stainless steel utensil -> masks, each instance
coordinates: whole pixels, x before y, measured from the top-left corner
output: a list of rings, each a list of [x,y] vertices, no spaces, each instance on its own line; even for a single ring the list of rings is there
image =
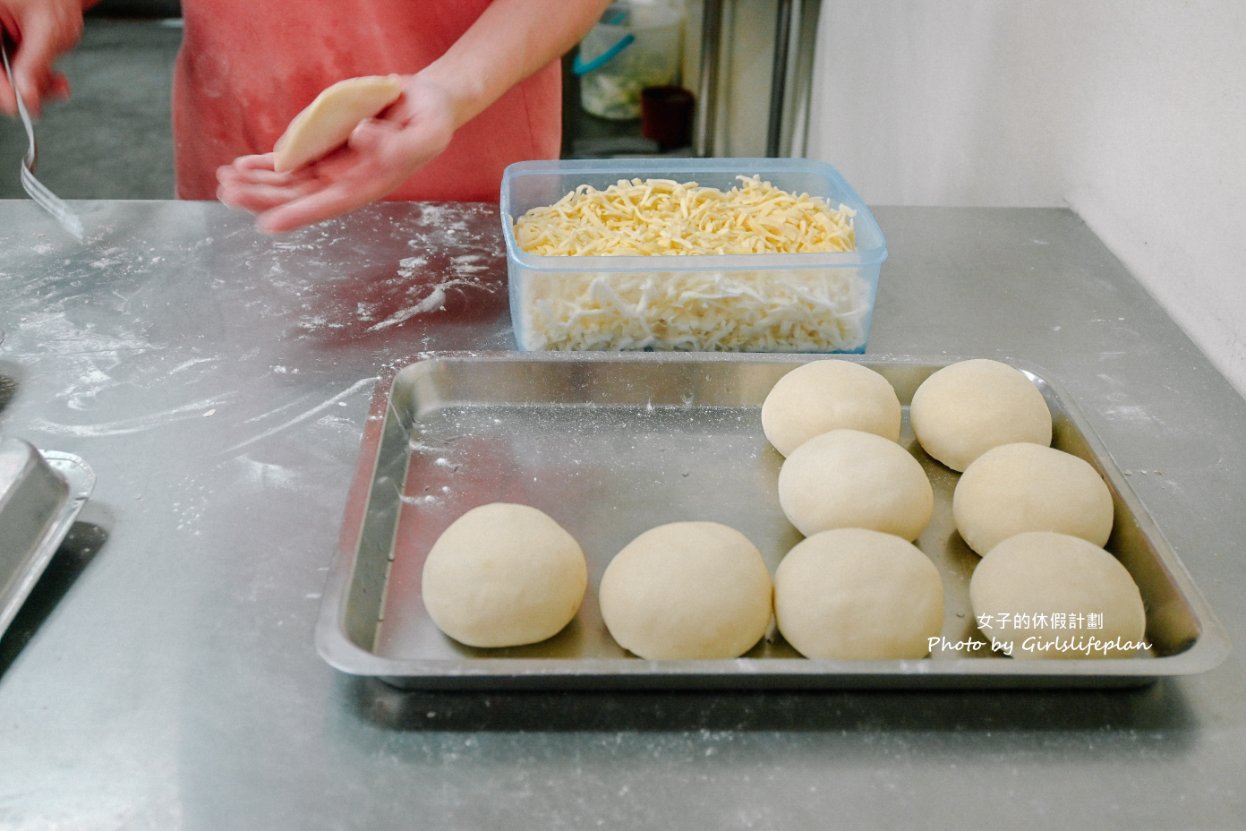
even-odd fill
[[[70,234],[81,243],[84,239],[84,229],[81,221],[62,200],[36,178],[35,171],[37,160],[37,147],[33,124],[16,82],[15,76],[11,68],[3,37],[0,37],[0,60],[3,64],[6,75],[15,95],[19,117],[28,136],[28,149],[23,159],[20,171],[20,180],[23,187],[32,200],[53,217]]]

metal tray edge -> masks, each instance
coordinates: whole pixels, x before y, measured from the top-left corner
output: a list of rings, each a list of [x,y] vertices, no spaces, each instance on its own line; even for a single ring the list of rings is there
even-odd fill
[[[95,486],[95,473],[83,459],[76,455],[59,451],[44,451],[36,449],[48,464],[67,483],[67,493],[34,550],[19,579],[0,605],[0,636],[6,631],[64,539]]]

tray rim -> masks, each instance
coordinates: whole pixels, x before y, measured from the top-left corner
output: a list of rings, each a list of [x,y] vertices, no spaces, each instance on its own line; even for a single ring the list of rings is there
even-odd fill
[[[95,475],[91,467],[80,457],[74,454],[55,450],[41,450],[23,439],[11,437],[7,440],[19,442],[27,446],[31,452],[41,455],[52,470],[67,486],[67,490],[45,528],[44,533],[20,567],[19,576],[12,589],[0,596],[0,636],[4,635],[56,552],[94,489]]]
[[[454,350],[422,352],[388,364],[378,376],[361,440],[359,459],[348,493],[346,509],[314,633],[316,650],[329,665],[349,675],[375,677],[395,686],[440,689],[543,687],[605,689],[626,687],[663,688],[834,688],[857,687],[900,688],[993,688],[1139,686],[1166,677],[1200,674],[1221,665],[1232,648],[1226,631],[1185,566],[1077,404],[1049,374],[1032,362],[1000,358],[1030,376],[1035,383],[1048,387],[1096,456],[1107,461],[1112,484],[1130,504],[1137,521],[1156,543],[1159,558],[1196,619],[1201,633],[1192,645],[1177,654],[1139,658],[989,660],[967,657],[911,660],[866,661],[796,658],[654,661],[637,658],[557,658],[467,657],[451,659],[396,659],[380,656],[357,645],[344,632],[345,600],[354,570],[371,481],[384,429],[391,414],[391,393],[397,377],[423,363],[473,361],[556,364],[611,363],[800,363],[824,359],[846,360],[865,364],[907,366],[945,365],[979,356],[888,354],[633,352],[531,352]]]

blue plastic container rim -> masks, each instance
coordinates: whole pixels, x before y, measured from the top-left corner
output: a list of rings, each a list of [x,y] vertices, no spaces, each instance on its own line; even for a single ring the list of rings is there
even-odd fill
[[[617,179],[644,178],[658,175],[683,181],[695,181],[698,173],[731,174],[767,178],[767,174],[810,173],[824,178],[830,183],[833,195],[828,200],[833,207],[842,204],[855,211],[854,223],[857,239],[875,239],[878,243],[850,252],[813,252],[809,253],[706,255],[672,257],[671,270],[715,270],[740,267],[745,261],[751,270],[827,267],[837,268],[878,266],[888,257],[885,237],[871,211],[854,189],[831,164],[814,160],[798,159],[735,157],[696,158],[651,158],[626,159],[538,160],[512,163],[504,170],[499,203],[507,254],[519,267],[540,271],[564,271],[568,272],[654,270],[653,256],[545,256],[530,254],[519,247],[513,233],[513,222],[517,217],[511,193],[512,182],[527,177],[548,177],[552,175],[568,178],[609,175]],[[563,189],[568,193],[574,186]]]
[[[577,53],[573,60],[573,75],[582,76],[597,70],[611,61],[635,41],[635,34],[628,33],[597,57],[587,62],[581,62],[581,56]]]

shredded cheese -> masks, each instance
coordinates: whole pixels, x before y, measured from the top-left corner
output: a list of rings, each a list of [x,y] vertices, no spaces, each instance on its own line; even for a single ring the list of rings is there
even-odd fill
[[[853,271],[812,274],[803,271],[681,272],[560,274],[528,281],[521,297],[520,337],[526,348],[541,350],[649,349],[663,351],[858,351],[865,345],[870,285]]]
[[[823,198],[786,192],[757,177],[738,176],[741,184],[726,191],[667,179],[623,180],[602,190],[583,184],[551,206],[530,209],[514,223],[515,238],[523,251],[544,256],[665,255],[713,255],[855,251],[854,210],[842,205],[833,210]]]
[[[785,269],[553,272],[526,272],[520,280],[519,340],[528,349],[563,350],[629,349],[727,351],[855,351],[864,348],[872,287],[856,268],[821,267]],[[545,256],[683,256],[828,252],[856,250],[851,208],[842,205],[835,211],[821,198],[788,193],[757,177],[740,177],[741,185],[726,191],[658,179],[621,181],[603,190],[582,185],[551,206],[531,209],[514,223],[515,240],[526,252]]]

